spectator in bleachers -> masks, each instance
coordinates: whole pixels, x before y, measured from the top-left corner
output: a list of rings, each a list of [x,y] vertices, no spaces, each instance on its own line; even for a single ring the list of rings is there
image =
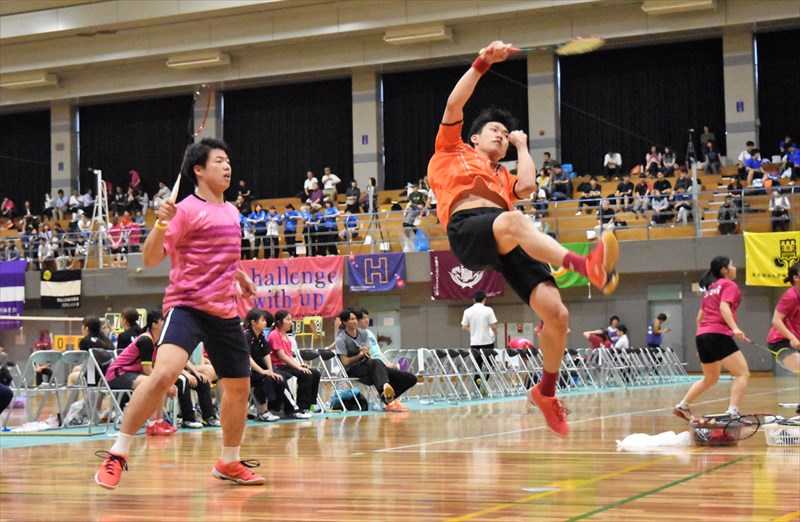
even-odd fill
[[[237,196],[237,198],[233,204],[239,213],[241,215],[245,217],[245,220],[252,213],[252,209],[249,203],[245,201],[242,196]]]
[[[83,208],[83,204],[82,199],[78,190],[76,188],[72,193],[68,200],[68,213],[76,213],[78,210]]]
[[[353,214],[359,213],[359,203],[361,195],[361,191],[358,185],[357,180],[353,179],[350,184],[346,191],[346,209]]]
[[[633,211],[637,219],[639,218],[639,213],[645,215],[648,207],[648,203],[651,195],[651,187],[647,179],[646,174],[642,172],[639,175],[639,180],[634,188]]]
[[[123,186],[117,186],[114,193],[113,198],[109,203],[109,212],[113,214],[121,214],[127,209],[128,205],[128,195],[123,190]]]
[[[672,209],[676,216],[676,221],[685,225],[688,224],[688,220],[692,215],[692,197],[681,185],[670,197]]]
[[[339,234],[339,238],[344,241],[350,242],[358,239],[360,226],[357,216],[353,214],[348,210],[346,210],[343,219],[343,227]]]
[[[378,199],[377,183],[375,177],[369,177],[368,180],[367,186],[361,200],[362,211],[365,213],[374,212],[378,212],[378,204],[377,197]]]
[[[679,169],[679,176],[676,182],[674,188],[676,192],[681,187],[686,193],[690,192],[693,186],[693,182],[692,178],[688,177],[688,171],[684,168]]]
[[[718,223],[718,229],[721,235],[726,235],[731,234],[736,232],[738,225],[738,208],[733,203],[733,197],[730,195],[726,195],[724,202],[718,213],[717,219]]]
[[[266,218],[266,241],[264,246],[265,252],[265,258],[280,258],[280,247],[279,243],[280,239],[280,227],[282,224],[282,220],[281,215],[276,212],[275,206],[270,206]]]
[[[676,155],[670,146],[665,146],[664,151],[662,155],[662,170],[666,177],[672,177],[674,172],[677,167],[676,159]]]
[[[45,329],[40,331],[38,339],[34,342],[33,351],[53,350],[52,340],[52,336],[49,330]],[[53,373],[52,367],[48,365],[41,365],[37,364],[34,367],[36,387],[42,385],[45,381],[45,376],[48,383],[51,381]]]
[[[562,165],[558,162],[553,162],[551,168],[552,191],[550,197],[550,199],[554,201],[569,200],[573,198],[573,187],[568,173],[562,170]]]
[[[297,225],[303,220],[303,216],[297,211],[291,203],[287,203],[283,214],[284,228],[284,237],[286,245],[286,249],[290,257],[297,257],[296,251],[297,233]]]
[[[660,225],[664,224],[672,218],[673,214],[670,209],[669,196],[656,190],[655,191],[651,202],[652,208],[651,225]],[[662,177],[664,173],[660,173]]]
[[[611,207],[609,198],[603,198],[599,208],[597,211],[597,216],[598,224],[595,228],[595,237],[599,238],[602,234],[604,230],[614,230],[615,224],[615,210]]]
[[[753,141],[747,141],[745,150],[740,153],[737,159],[738,174],[739,178],[743,180],[747,178],[747,171],[745,167],[746,163],[752,156],[752,150],[754,149],[755,145]]]
[[[319,187],[319,183],[313,181],[311,190],[308,198],[305,202],[309,205],[317,204],[322,205],[323,195],[324,197],[323,191]]]
[[[245,317],[246,328],[244,332],[245,340],[250,349],[251,385],[257,405],[256,420],[263,422],[275,422],[281,418],[273,412],[279,412],[283,403],[285,394],[288,393],[285,378],[273,370],[272,363],[270,356],[272,349],[267,341],[266,334],[274,323],[274,317],[267,311],[252,308]]]
[[[322,251],[317,255],[338,255],[338,249],[337,244],[339,232],[338,228],[337,219],[339,215],[339,211],[334,204],[334,202],[326,197],[324,201],[324,218],[322,226],[323,230],[323,241],[326,245],[322,247]]]
[[[403,213],[403,229],[406,236],[411,239],[415,237],[417,230],[417,219],[421,217],[422,210],[424,209],[426,202],[426,196],[418,188],[417,184],[411,184],[408,193],[408,202]]]
[[[614,195],[616,199],[616,203],[621,211],[628,211],[632,210],[634,189],[634,185],[630,178],[630,173],[624,173],[621,180],[617,185]]]
[[[7,241],[6,239],[2,238],[0,241],[0,261],[10,261],[17,260],[21,259],[21,253],[14,240]]]
[[[274,317],[275,321],[274,327],[268,336],[268,342],[272,350],[270,354],[272,365],[280,374],[284,374],[284,378],[295,377],[297,381],[297,403],[299,410],[294,412],[283,410],[296,418],[311,418],[310,407],[316,403],[321,375],[318,370],[310,368],[306,364],[297,362],[294,358],[292,352],[292,344],[288,334],[293,326],[291,313],[285,310],[279,310]]]
[[[122,310],[120,317],[120,325],[124,331],[117,337],[117,349],[120,350],[126,348],[137,337],[142,333],[138,323],[140,316],[139,312],[135,308],[127,307]]]
[[[0,206],[0,214],[4,218],[8,220],[9,228],[13,228],[13,220],[16,216],[16,209],[15,205],[11,199],[7,197],[4,197],[1,205]]]
[[[91,231],[91,222],[89,218],[86,213],[80,215],[78,223],[78,228],[80,232],[82,238],[85,240],[89,239]]]
[[[336,174],[332,173],[330,167],[324,167],[324,172],[321,181],[323,184],[323,195],[328,198],[335,204],[337,203],[337,185],[341,183],[341,179]]]
[[[607,348],[611,348],[612,344],[609,339],[607,331],[603,330],[593,330],[589,331],[583,332],[583,336],[587,339],[589,344],[589,348],[594,349]]]
[[[311,241],[311,249],[307,249],[307,256],[325,255],[325,248],[321,245],[324,241],[323,215],[321,211],[322,207],[319,203],[312,203],[310,206],[310,217],[308,221],[306,221],[306,228],[308,228]]]
[[[267,214],[260,203],[257,203],[252,213],[248,216],[247,220],[252,226],[254,233],[254,238],[252,254],[252,259],[258,259],[262,245],[266,246],[265,242],[267,231]],[[265,247],[265,257],[268,257],[268,253]]]
[[[304,201],[308,200],[310,198],[314,183],[317,183],[318,187],[319,183],[318,179],[314,176],[313,172],[309,170],[306,174],[307,178],[304,181],[303,187],[303,191],[297,195]]]
[[[673,191],[671,182],[665,178],[664,173],[660,171],[656,173],[657,179],[653,183],[653,192],[656,193],[656,192],[661,194],[667,196],[671,195]]]
[[[709,126],[703,126],[703,132],[700,136],[700,140],[701,150],[705,150],[707,146],[706,144],[710,141],[714,141],[716,140],[714,132],[710,131]]]
[[[541,166],[541,170],[545,170],[554,168],[553,167],[555,162],[552,160],[550,152],[545,151],[543,154],[543,161]]]
[[[127,204],[126,207],[126,211],[130,213],[142,208],[139,194],[132,188],[128,188],[126,195]]]
[[[238,196],[242,196],[243,199],[249,206],[255,198],[244,179],[239,180]]]
[[[764,172],[762,168],[761,155],[759,149],[755,148],[751,150],[751,157],[745,161],[745,169],[747,173],[746,178],[746,187],[752,187],[755,180],[760,180],[763,178]]]
[[[135,215],[133,219],[133,224],[139,225],[142,226],[146,225],[146,220],[143,214],[143,210],[140,209],[135,212]]]
[[[782,167],[783,171],[781,175],[782,178],[789,178],[791,182],[795,183],[800,180],[800,152],[795,143],[789,143],[786,147],[786,153],[783,160]]]
[[[26,200],[23,205],[23,207],[20,212],[20,216],[24,222],[22,226],[26,227],[30,225],[33,226],[38,226],[38,216],[33,213],[31,206],[30,201]]]
[[[548,199],[549,199],[551,191],[551,169],[541,169],[540,170],[536,178],[536,182],[539,190],[544,190]]]
[[[744,187],[740,179],[738,178],[733,178],[726,188],[728,194],[732,197],[734,202],[737,207],[741,208],[743,203],[742,198]]]
[[[578,192],[580,193],[577,215],[582,215],[582,206],[598,207],[602,198],[602,186],[597,182],[597,178],[595,176],[591,176],[589,183],[583,182],[578,188]]]
[[[303,239],[303,248],[307,257],[312,255],[312,237],[310,224],[308,224],[312,217],[309,207],[304,204],[300,206],[299,213],[301,218],[297,223],[303,225],[302,235]]]
[[[778,146],[779,152],[780,155],[784,155],[788,149],[788,145],[792,143],[793,143],[792,137],[791,136],[787,134],[784,139],[780,142]]]
[[[82,196],[82,204],[83,210],[85,214],[92,215],[94,208],[95,200],[93,196],[93,192],[90,187]]]
[[[337,334],[334,351],[345,368],[349,377],[356,378],[365,384],[374,386],[382,398],[386,412],[401,412],[409,410],[395,399],[417,384],[417,377],[410,373],[387,367],[382,360],[370,356],[370,344],[367,332],[359,328],[359,322],[355,313],[349,309],[345,309],[339,315],[340,320],[344,327]]]
[[[130,177],[130,181],[128,187],[134,191],[134,193],[138,194],[142,191],[141,178],[138,172],[134,170],[130,170],[129,173]]]
[[[710,174],[718,174],[721,166],[721,160],[714,141],[709,140],[703,150],[704,161],[705,165],[705,171]]]
[[[60,188],[57,192],[57,196],[53,202],[53,217],[58,220],[62,220],[66,214],[68,210],[68,199],[65,195],[63,190]]]
[[[651,177],[655,177],[657,173],[662,171],[662,159],[661,154],[657,150],[657,148],[654,144],[646,155],[645,162],[645,170]]]
[[[166,186],[163,182],[158,182],[159,189],[154,196],[152,202],[152,207],[157,210],[162,203],[171,197],[171,192],[170,188]]]
[[[113,256],[111,266],[119,266],[121,263],[126,252],[125,243],[125,228],[120,224],[119,219],[115,216],[111,216],[111,225],[108,229],[108,236],[111,243],[110,246],[110,251]]]
[[[772,232],[787,231],[790,221],[790,214],[791,204],[789,198],[781,193],[780,189],[773,189],[768,208],[771,214],[771,224]]]
[[[610,181],[618,177],[621,170],[622,160],[621,155],[610,148],[604,157],[603,168],[604,176],[607,181]]]
[[[49,219],[53,219],[54,214],[55,200],[51,197],[49,193],[45,193],[44,200],[42,207],[42,214],[44,218]]]

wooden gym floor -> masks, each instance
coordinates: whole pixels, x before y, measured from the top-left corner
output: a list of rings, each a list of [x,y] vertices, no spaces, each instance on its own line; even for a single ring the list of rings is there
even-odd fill
[[[95,485],[92,477],[101,461],[93,453],[110,447],[112,439],[86,440],[72,436],[73,443],[12,448],[12,437],[0,435],[0,521],[253,521],[457,521],[604,520],[645,521],[664,520],[721,521],[800,520],[800,448],[767,447],[762,433],[731,448],[679,448],[641,453],[617,451],[615,441],[635,432],[654,434],[688,427],[669,412],[687,388],[686,384],[567,396],[572,434],[563,440],[547,432],[540,415],[520,399],[476,402],[443,408],[420,408],[404,414],[331,415],[314,419],[248,427],[242,458],[259,458],[267,486],[243,487],[214,479],[209,473],[221,446],[219,429],[182,430],[170,438],[137,438],[119,489],[109,492]],[[778,408],[778,403],[800,401],[800,385],[795,378],[753,377],[743,411],[794,415],[792,410]],[[693,407],[696,414],[725,411],[730,381],[722,381]]]

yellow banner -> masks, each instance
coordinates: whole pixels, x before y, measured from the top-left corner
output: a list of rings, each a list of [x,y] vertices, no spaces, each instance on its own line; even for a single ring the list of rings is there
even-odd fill
[[[787,275],[789,266],[800,261],[800,232],[796,231],[768,233],[744,233],[746,256],[746,284],[750,286],[771,286],[775,287],[788,286],[783,280]]]

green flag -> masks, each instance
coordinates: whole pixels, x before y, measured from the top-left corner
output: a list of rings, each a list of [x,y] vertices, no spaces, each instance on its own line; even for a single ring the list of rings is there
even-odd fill
[[[553,275],[559,288],[566,288],[578,286],[585,286],[590,283],[585,277],[575,272],[572,272],[562,267],[551,267]],[[564,247],[575,253],[583,256],[587,256],[590,250],[590,243],[585,242],[579,243],[571,243],[563,244]]]

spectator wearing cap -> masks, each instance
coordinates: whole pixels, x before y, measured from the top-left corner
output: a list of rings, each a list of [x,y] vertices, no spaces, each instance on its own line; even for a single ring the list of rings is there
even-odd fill
[[[620,153],[612,151],[610,148],[604,158],[603,168],[604,174],[606,180],[612,180],[619,176],[621,169],[622,161]]]
[[[560,162],[553,162],[551,166],[552,173],[551,177],[552,183],[552,188],[551,199],[555,201],[564,200],[568,200],[573,198],[573,190],[572,183],[567,172],[563,172]]]

